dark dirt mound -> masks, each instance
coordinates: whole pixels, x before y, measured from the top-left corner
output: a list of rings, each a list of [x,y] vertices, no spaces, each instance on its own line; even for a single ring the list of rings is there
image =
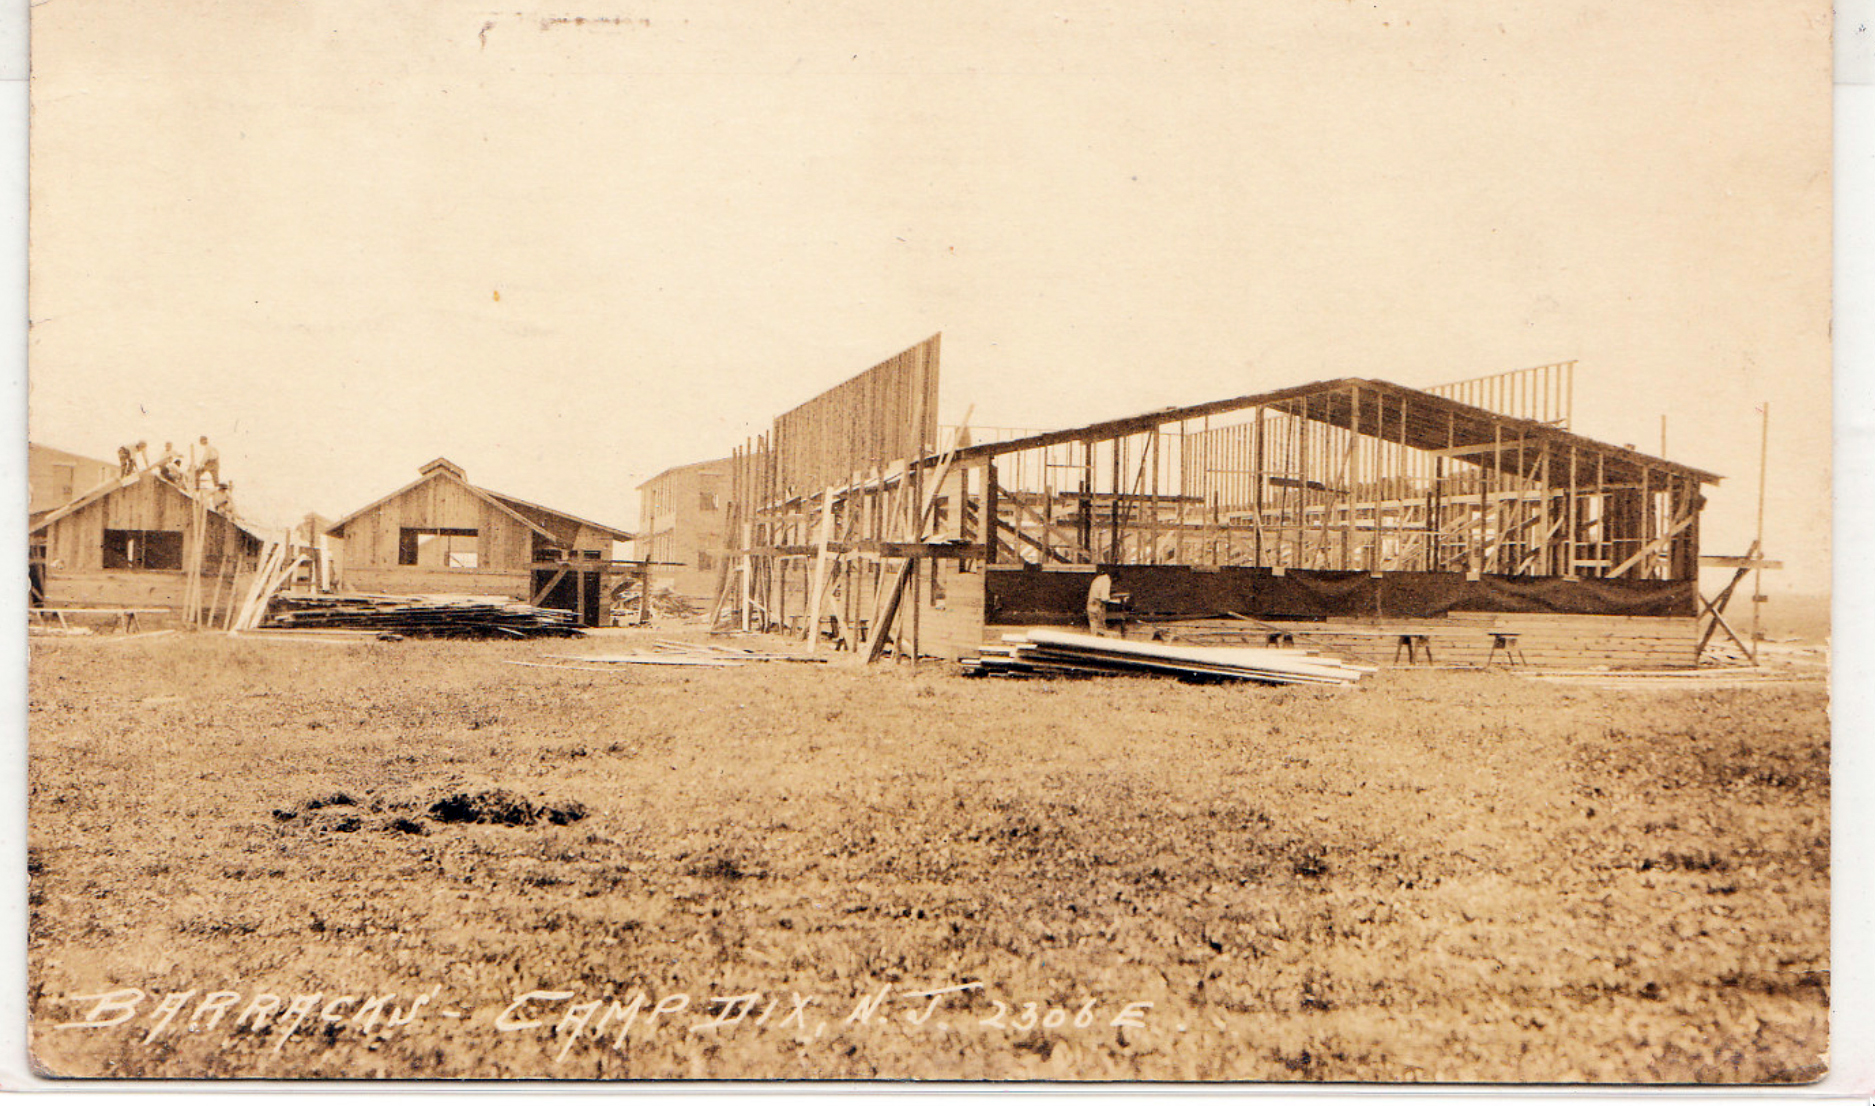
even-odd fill
[[[755,879],[765,878],[767,872],[746,867],[735,858],[727,855],[718,855],[702,859],[686,868],[684,874],[697,878],[728,880]]]
[[[555,825],[564,825],[584,819],[588,813],[584,805],[573,800],[557,804],[536,804],[522,796],[504,789],[494,789],[473,794],[459,793],[437,801],[428,808],[430,818],[446,823],[472,823],[517,826],[532,825],[543,819]]]
[[[342,791],[305,800],[290,808],[277,808],[270,811],[273,819],[296,830],[349,833],[363,828],[363,821],[357,812],[360,806],[359,801]]]

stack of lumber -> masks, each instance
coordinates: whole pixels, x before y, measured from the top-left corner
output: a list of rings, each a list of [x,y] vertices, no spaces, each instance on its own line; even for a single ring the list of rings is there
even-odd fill
[[[647,649],[620,654],[548,655],[550,659],[600,664],[635,664],[714,667],[735,667],[746,663],[775,661],[790,662],[825,663],[825,658],[796,653],[760,651],[701,643],[658,640]]]
[[[548,636],[582,636],[574,612],[536,607],[502,597],[445,595],[405,596],[374,594],[342,594],[338,595],[278,596],[272,600],[272,625],[283,628],[368,630],[410,636],[466,638],[526,638]]]
[[[985,646],[977,657],[962,661],[968,675],[1034,676],[1039,675],[1157,675],[1196,681],[1246,681],[1267,684],[1351,684],[1375,669],[1286,649],[1181,645],[1128,640],[1057,630],[1033,630],[1026,633],[1005,635],[1001,646]]]
[[[1589,664],[1616,667],[1694,667],[1698,655],[1699,625],[1695,618],[1529,613],[1485,613],[1455,612],[1439,617],[1408,619],[1333,618],[1320,621],[1254,620],[1244,618],[1183,620],[1155,624],[1155,628],[1173,640],[1203,644],[1239,641],[1263,643],[1270,634],[1289,634],[1296,644],[1333,653],[1361,663],[1393,666],[1401,634],[1423,635],[1437,666],[1475,668],[1491,663],[1494,634],[1515,634],[1526,664],[1539,668],[1579,668]]]
[[[545,664],[517,661],[508,662],[519,666],[569,669],[580,671],[604,671],[608,666],[629,665],[724,668],[739,667],[751,662],[789,662],[826,663],[826,658],[791,652],[767,652],[702,643],[658,640],[648,649],[619,654],[546,654],[544,659],[563,663]]]

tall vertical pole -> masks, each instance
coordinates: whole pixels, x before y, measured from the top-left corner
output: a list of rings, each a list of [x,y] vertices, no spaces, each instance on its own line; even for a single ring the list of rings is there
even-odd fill
[[[1119,508],[1123,469],[1121,453],[1123,438],[1116,436],[1111,442],[1111,500],[1109,526],[1110,539],[1108,550],[1108,564],[1117,563],[1121,560],[1120,549],[1120,521]]]
[[[1761,450],[1754,556],[1761,563],[1764,557],[1764,522],[1766,475],[1768,456],[1768,414],[1769,404],[1767,400],[1761,408]],[[1765,598],[1762,592],[1762,568],[1758,567],[1753,572],[1752,627],[1750,638],[1750,655],[1753,665],[1757,663],[1760,635],[1760,611]]]

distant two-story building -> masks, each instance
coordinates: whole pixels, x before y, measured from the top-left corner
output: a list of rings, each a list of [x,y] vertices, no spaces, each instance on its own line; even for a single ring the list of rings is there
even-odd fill
[[[46,513],[120,477],[120,467],[114,463],[34,443],[28,443],[29,521],[36,524]]]
[[[653,570],[653,588],[668,587],[679,595],[706,600],[713,598],[720,577],[724,552],[728,547],[726,512],[731,459],[722,458],[667,469],[637,487],[640,494],[640,532],[635,546],[637,558],[659,563]]]

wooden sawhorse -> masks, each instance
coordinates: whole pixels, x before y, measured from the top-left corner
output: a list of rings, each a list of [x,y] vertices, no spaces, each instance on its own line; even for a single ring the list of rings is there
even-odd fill
[[[1484,666],[1489,668],[1501,650],[1506,659],[1507,666],[1528,666],[1519,646],[1519,634],[1515,632],[1491,631],[1492,645]]]
[[[1399,633],[1393,660],[1397,665],[1402,650],[1404,650],[1409,664],[1418,663],[1422,653],[1426,664],[1433,663],[1434,659],[1430,639],[1431,635],[1427,633],[1410,633]]]

